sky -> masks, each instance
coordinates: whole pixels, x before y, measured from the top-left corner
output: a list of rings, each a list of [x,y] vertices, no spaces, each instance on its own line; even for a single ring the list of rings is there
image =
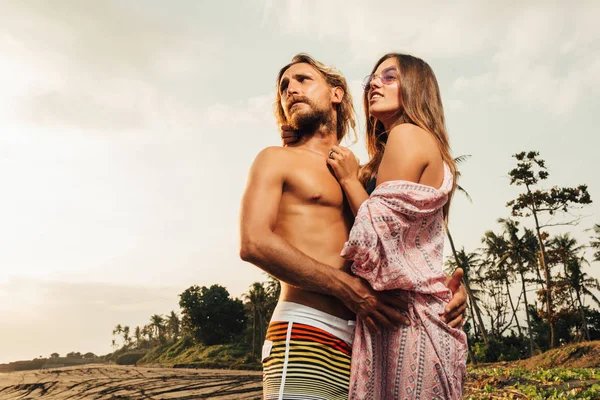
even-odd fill
[[[472,155],[461,167],[461,185],[471,194],[472,204],[459,194],[453,204],[450,226],[456,245],[473,252],[487,229],[500,230],[496,220],[510,215],[505,203],[518,195],[519,189],[509,185],[508,172],[514,164],[511,154],[526,150],[539,150],[551,173],[544,187],[587,184],[594,203],[580,212],[585,217],[578,227],[550,228],[552,234],[569,231],[584,244],[594,223],[600,223],[599,136],[596,123],[600,106],[600,9],[589,0],[567,5],[559,1],[422,2],[333,0],[173,1],[132,0],[95,2],[90,0],[4,1],[0,15],[0,235],[0,363],[75,351],[105,354],[111,351],[112,330],[116,325],[143,326],[154,315],[178,311],[178,295],[191,285],[221,284],[238,297],[254,282],[267,279],[258,268],[238,259],[238,222],[240,201],[251,162],[262,148],[281,144],[272,109],[277,71],[302,51],[338,68],[347,77],[360,115],[361,82],[381,55],[391,51],[407,52],[425,59],[435,71],[441,88],[453,155]],[[350,147],[363,162],[367,160],[361,125],[358,142]],[[586,271],[599,279],[597,263]]]

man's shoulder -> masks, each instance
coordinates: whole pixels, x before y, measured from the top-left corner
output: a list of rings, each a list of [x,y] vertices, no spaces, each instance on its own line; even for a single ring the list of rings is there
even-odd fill
[[[280,161],[284,158],[288,157],[289,151],[288,153],[284,147],[276,146],[269,146],[260,151],[256,157],[254,162],[273,162]]]
[[[253,161],[253,169],[256,171],[261,171],[261,175],[266,172],[272,173],[285,170],[291,153],[289,150],[283,147],[273,146],[269,146],[260,151]]]
[[[274,160],[280,161],[287,160],[301,156],[303,156],[307,153],[301,149],[295,146],[288,146],[284,147],[280,146],[269,146],[260,151],[257,156],[256,159],[273,161]]]

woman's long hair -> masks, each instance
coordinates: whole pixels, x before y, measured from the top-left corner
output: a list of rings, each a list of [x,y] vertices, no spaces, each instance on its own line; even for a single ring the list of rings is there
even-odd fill
[[[401,108],[399,116],[399,123],[409,123],[417,126],[432,134],[436,138],[443,160],[449,167],[452,173],[454,184],[443,210],[444,218],[448,218],[450,204],[457,184],[456,180],[457,176],[456,165],[450,151],[449,140],[445,124],[445,120],[439,87],[434,72],[426,62],[419,58],[410,55],[397,53],[388,53],[377,62],[371,73],[375,73],[380,64],[389,58],[394,58],[398,64],[401,95]],[[364,186],[374,177],[383,157],[388,135],[382,122],[370,115],[368,93],[367,87],[363,96],[366,124],[366,143],[370,161],[361,168],[360,179]]]

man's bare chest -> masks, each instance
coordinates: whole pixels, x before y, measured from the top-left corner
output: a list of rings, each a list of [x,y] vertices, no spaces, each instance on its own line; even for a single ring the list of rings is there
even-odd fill
[[[308,165],[303,168],[299,168],[288,175],[284,191],[288,194],[303,202],[339,208],[343,207],[344,203],[344,195],[341,186],[327,165]]]

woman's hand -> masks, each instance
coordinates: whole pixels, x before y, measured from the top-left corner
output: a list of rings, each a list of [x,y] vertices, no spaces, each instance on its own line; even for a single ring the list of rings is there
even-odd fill
[[[280,127],[281,133],[282,143],[284,147],[290,144],[293,144],[298,142],[300,138],[297,131],[292,128],[291,126],[287,125],[283,125],[281,126]]]
[[[370,197],[358,178],[359,170],[359,161],[352,151],[347,148],[339,146],[333,146],[330,150],[327,162],[332,169],[346,196],[346,199],[355,217],[361,205]]]
[[[345,147],[333,146],[330,151],[327,161],[332,168],[338,180],[342,185],[346,183],[354,180],[358,181],[359,163],[358,159],[351,150]]]

